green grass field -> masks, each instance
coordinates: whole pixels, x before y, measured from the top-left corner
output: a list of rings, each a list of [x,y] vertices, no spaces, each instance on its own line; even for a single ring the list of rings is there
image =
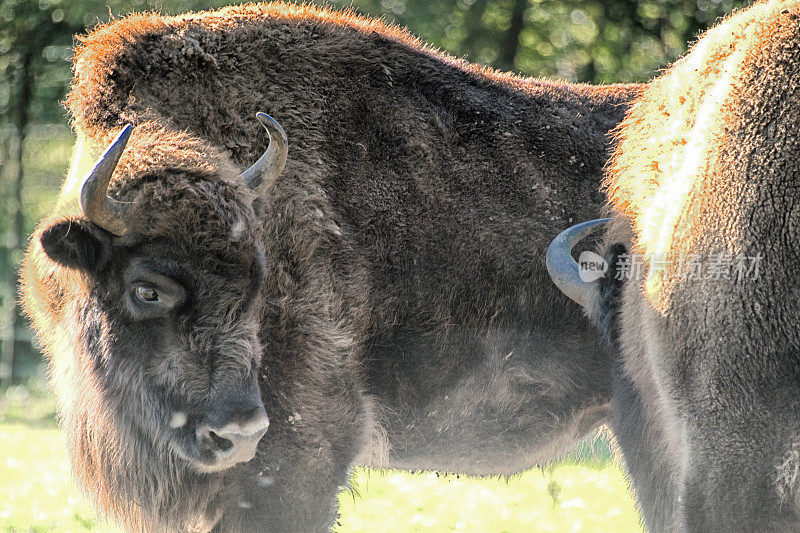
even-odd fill
[[[340,493],[341,523],[338,532],[478,531],[485,532],[577,531],[632,532],[642,531],[635,507],[620,469],[608,456],[600,440],[600,453],[580,461],[572,459],[540,469],[533,469],[511,478],[480,478],[359,468],[353,475],[353,490]],[[98,522],[87,503],[71,480],[62,435],[55,423],[52,404],[39,383],[28,387],[13,387],[0,396],[0,531],[119,531],[112,525]]]

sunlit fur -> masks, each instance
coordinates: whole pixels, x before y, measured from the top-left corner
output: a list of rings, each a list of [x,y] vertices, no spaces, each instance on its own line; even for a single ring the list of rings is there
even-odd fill
[[[552,287],[544,267],[544,252],[551,238],[574,221],[595,218],[601,209],[600,176],[607,154],[607,132],[619,122],[638,85],[595,87],[521,78],[466,64],[422,45],[402,30],[373,21],[311,7],[267,3],[170,18],[144,13],[113,22],[83,38],[75,54],[75,80],[67,103],[81,145],[56,208],[33,235],[23,274],[24,303],[49,357],[74,470],[101,510],[133,529],[310,530],[328,529],[336,518],[336,495],[355,462],[505,475],[553,457],[596,428],[608,413],[611,383],[609,355],[576,306]],[[260,359],[259,382],[270,425],[254,460],[217,474],[197,474],[173,454],[175,412],[182,398],[211,398]],[[80,228],[100,232],[81,216],[75,201],[76,185],[91,158],[126,122],[134,125],[133,136],[111,183],[110,194],[132,204],[131,233],[121,238],[104,235],[112,249],[109,266],[98,276],[58,267],[41,250],[41,233],[68,217]],[[170,345],[154,345],[146,331],[131,337],[119,299],[119,271],[134,254],[176,256],[197,279],[190,317],[177,323]],[[278,119],[290,138],[287,169],[264,197],[254,200],[236,176],[265,150],[267,139],[254,114],[261,110]],[[263,250],[267,268],[257,295],[247,294],[258,275],[245,267],[256,249]],[[253,316],[234,310],[247,296],[255,296]],[[199,353],[216,353],[211,368],[197,369]]]
[[[669,267],[657,271],[645,269],[645,278],[627,281],[618,293],[609,289],[609,279],[600,284],[589,313],[598,323],[612,324],[610,334],[623,352],[615,387],[614,425],[648,529],[655,531],[798,531],[797,451],[800,422],[800,319],[798,234],[800,195],[800,2],[766,1],[731,16],[702,36],[689,53],[648,86],[616,132],[617,142],[605,183],[614,220],[605,238],[608,246],[621,243],[632,253],[672,260]],[[678,273],[679,261],[698,253],[707,264],[715,254],[762,256],[758,279],[691,279]]]

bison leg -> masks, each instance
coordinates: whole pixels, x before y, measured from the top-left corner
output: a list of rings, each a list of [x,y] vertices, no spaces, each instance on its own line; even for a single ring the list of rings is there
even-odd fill
[[[639,508],[648,531],[669,531],[673,529],[670,525],[676,522],[677,512],[675,496],[674,473],[669,462],[665,461],[664,438],[657,426],[649,419],[639,391],[633,382],[626,375],[620,364],[614,377],[614,396],[612,416],[612,429],[616,443],[622,453],[630,482],[635,493]]]

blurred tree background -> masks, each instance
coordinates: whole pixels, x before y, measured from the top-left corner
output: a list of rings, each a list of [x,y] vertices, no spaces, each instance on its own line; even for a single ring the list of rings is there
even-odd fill
[[[339,0],[316,3],[349,8],[403,25],[428,42],[467,60],[527,75],[600,83],[647,80],[684,53],[688,45],[718,18],[747,3],[739,0]],[[61,102],[69,86],[71,51],[75,34],[83,34],[97,24],[135,11],[152,10],[167,13],[213,8],[235,2],[215,0],[0,0],[0,211],[0,388],[13,381],[28,379],[41,363],[26,323],[15,306],[17,269],[28,235],[53,201],[67,168],[73,138]]]

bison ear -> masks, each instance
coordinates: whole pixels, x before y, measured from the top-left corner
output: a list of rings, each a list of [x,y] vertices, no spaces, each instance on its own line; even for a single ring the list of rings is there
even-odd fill
[[[76,220],[65,219],[57,222],[41,232],[40,242],[44,251],[49,258],[60,265],[89,272],[94,272],[101,268],[108,260],[110,256],[110,239],[107,233],[93,225]]]

